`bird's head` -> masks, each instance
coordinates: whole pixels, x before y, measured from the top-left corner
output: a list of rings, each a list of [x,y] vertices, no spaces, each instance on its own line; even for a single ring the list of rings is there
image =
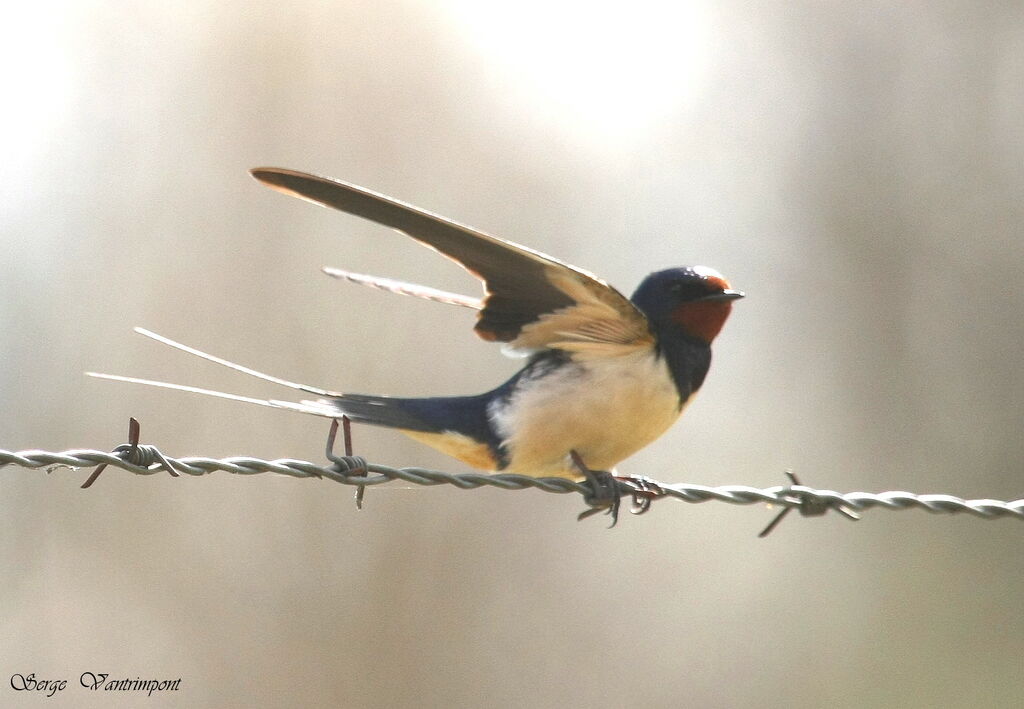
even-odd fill
[[[645,278],[634,293],[631,300],[647,317],[655,329],[668,328],[675,329],[709,344],[720,331],[731,310],[732,301],[745,296],[742,292],[732,289],[723,276],[713,269],[701,266],[668,269],[653,273]]]

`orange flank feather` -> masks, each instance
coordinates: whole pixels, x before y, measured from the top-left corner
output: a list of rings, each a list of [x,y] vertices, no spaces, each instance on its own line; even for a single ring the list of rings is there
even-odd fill
[[[455,432],[449,431],[438,433],[399,429],[402,433],[419,442],[425,444],[474,468],[484,471],[492,472],[498,470],[498,462],[495,458],[486,444],[476,441],[469,437]]]

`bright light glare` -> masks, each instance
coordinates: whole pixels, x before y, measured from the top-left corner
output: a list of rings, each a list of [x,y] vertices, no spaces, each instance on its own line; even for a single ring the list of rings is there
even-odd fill
[[[625,138],[664,118],[699,91],[708,57],[709,23],[703,4],[682,0],[678,2],[575,0],[447,0],[446,5],[478,49],[510,83],[506,88],[527,103],[531,109],[547,111],[577,127],[595,132],[602,138]]]
[[[3,85],[4,107],[0,114],[0,173],[6,185],[13,187],[24,180],[24,171],[53,138],[55,129],[63,120],[71,81],[69,63],[66,55],[63,23],[67,13],[64,3],[31,2],[12,4],[4,10],[4,20],[0,25],[0,77]],[[11,197],[8,187],[6,197]]]

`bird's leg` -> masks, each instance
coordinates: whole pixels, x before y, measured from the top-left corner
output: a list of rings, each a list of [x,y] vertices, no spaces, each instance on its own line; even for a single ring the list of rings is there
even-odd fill
[[[614,527],[617,522],[621,499],[619,485],[614,475],[608,471],[592,470],[585,463],[577,451],[571,449],[570,456],[577,469],[585,478],[590,490],[584,494],[584,500],[592,508],[577,515],[579,521],[605,510],[612,518],[609,528]]]

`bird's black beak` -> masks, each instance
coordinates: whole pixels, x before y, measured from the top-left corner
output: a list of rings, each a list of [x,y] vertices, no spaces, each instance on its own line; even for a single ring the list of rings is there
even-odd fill
[[[705,301],[729,301],[746,297],[744,292],[732,289],[727,289],[719,293],[710,294],[702,297],[698,300]]]

